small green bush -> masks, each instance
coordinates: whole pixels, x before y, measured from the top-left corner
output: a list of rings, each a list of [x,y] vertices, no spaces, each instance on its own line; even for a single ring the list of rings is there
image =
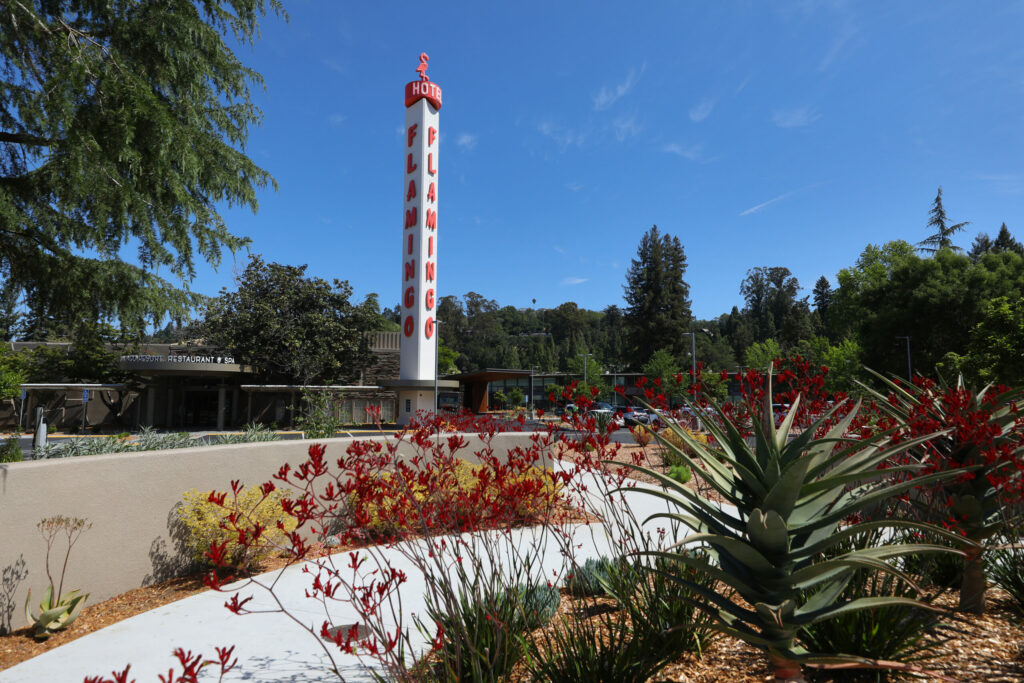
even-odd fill
[[[688,465],[682,464],[677,464],[669,468],[668,476],[682,484],[686,484],[691,480],[692,474]]]
[[[0,463],[20,462],[24,460],[22,450],[16,436],[12,436],[0,444]]]
[[[525,663],[532,680],[548,683],[573,683],[588,682],[645,683],[671,660],[667,651],[652,650],[642,638],[637,638],[627,622],[626,614],[624,610],[598,611],[595,616],[576,615],[559,619],[552,628],[544,629],[533,643]]]
[[[990,553],[988,560],[989,564],[988,569],[992,581],[1011,595],[1019,612],[1024,616],[1024,522],[1017,526],[1008,526],[1000,539],[1003,543],[1002,547]]]
[[[556,587],[545,584],[543,585],[521,585],[512,591],[512,599],[516,600],[519,610],[522,614],[521,621],[526,629],[531,630],[544,625],[550,621],[556,613],[561,601],[561,595]]]
[[[521,659],[525,651],[523,635],[545,624],[556,614],[561,597],[557,589],[547,586],[521,584],[511,588],[501,588],[495,585],[475,587],[471,593],[460,591],[457,605],[452,605],[445,609],[432,605],[428,606],[427,614],[430,621],[443,627],[443,637],[438,662],[434,665],[431,680],[442,681],[500,681]]]
[[[637,578],[633,567],[624,559],[613,559],[605,557],[588,559],[582,566],[575,566],[571,575],[567,580],[565,586],[569,593],[576,597],[594,596],[617,592],[618,587],[625,585],[633,585]]]
[[[950,639],[937,613],[928,609],[900,604],[879,606],[872,609],[849,612],[803,627],[798,637],[809,651],[823,653],[840,653],[872,659],[910,663],[918,662],[933,657],[935,646]],[[903,580],[889,572],[861,569],[854,572],[842,595],[842,599],[850,601],[866,598],[896,597],[915,599],[919,598],[917,591]],[[845,551],[874,547],[878,544],[880,534],[876,531],[862,534],[830,550],[829,556],[837,556]],[[892,675],[884,671],[852,670],[841,675],[842,679],[884,681]]]
[[[648,651],[666,653],[671,660],[689,651],[701,656],[721,634],[714,627],[714,618],[695,605],[705,600],[700,590],[715,592],[719,590],[717,583],[710,575],[660,556],[643,578],[635,584],[635,589],[629,599],[620,601],[631,617],[635,638],[641,641]]]

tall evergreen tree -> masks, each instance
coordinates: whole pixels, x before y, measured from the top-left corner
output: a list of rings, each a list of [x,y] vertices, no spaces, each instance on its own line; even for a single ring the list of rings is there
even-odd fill
[[[1024,256],[1024,246],[1013,237],[1004,221],[1001,226],[1000,230],[992,245],[992,252],[996,253],[1005,252],[1014,252]]]
[[[628,363],[635,368],[640,368],[657,348],[667,348],[679,358],[689,345],[689,340],[683,335],[689,331],[691,316],[688,285],[684,279],[687,264],[684,250],[678,238],[667,234],[661,235],[655,224],[641,239],[637,254],[627,273],[624,296],[627,306],[624,318],[624,325],[628,346]]]
[[[993,244],[992,240],[987,233],[981,232],[975,237],[968,255],[972,262],[977,262],[984,254],[991,253],[993,248]]]
[[[963,222],[950,225],[942,200],[942,189],[940,185],[930,213],[930,218],[928,223],[929,227],[934,229],[936,232],[918,244],[920,250],[929,253],[935,253],[940,250],[946,248],[956,251],[963,251],[960,247],[953,245],[952,240],[953,235],[963,230],[970,222]]]
[[[0,268],[19,289],[37,317],[45,319],[116,321],[135,332],[164,315],[183,316],[199,298],[154,274],[160,267],[186,286],[195,273],[196,255],[217,266],[223,247],[235,252],[248,242],[228,232],[218,204],[256,206],[256,189],[274,181],[242,152],[249,127],[262,116],[250,100],[250,84],[261,84],[260,76],[237,60],[228,43],[251,44],[267,9],[280,12],[279,0],[163,0],[159,2],[63,0],[24,0],[0,4]],[[119,255],[125,245],[137,250],[139,266],[124,262]]]
[[[823,332],[830,339],[834,337],[830,321],[829,309],[833,301],[833,292],[829,280],[824,276],[820,276],[816,282],[812,292],[812,298],[814,305],[814,311]]]

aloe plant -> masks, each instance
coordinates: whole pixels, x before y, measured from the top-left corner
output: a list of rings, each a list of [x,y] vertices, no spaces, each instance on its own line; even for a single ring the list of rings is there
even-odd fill
[[[652,515],[679,521],[696,531],[679,544],[706,546],[706,555],[669,552],[651,553],[710,575],[738,593],[747,604],[738,604],[704,586],[681,579],[697,595],[696,604],[715,618],[717,629],[767,651],[777,680],[802,681],[802,665],[904,668],[899,663],[874,661],[841,653],[811,653],[796,643],[800,628],[856,610],[895,605],[935,608],[906,597],[866,597],[846,601],[841,595],[858,568],[887,571],[913,586],[915,582],[886,560],[913,553],[958,551],[936,545],[883,543],[821,559],[822,554],[855,535],[879,528],[927,529],[949,539],[953,533],[918,522],[894,519],[847,524],[850,517],[909,489],[913,484],[888,478],[895,472],[913,470],[911,466],[877,469],[898,451],[928,439],[930,435],[891,446],[887,432],[864,439],[846,438],[846,432],[860,408],[860,402],[821,437],[814,436],[836,414],[837,406],[796,435],[792,430],[800,400],[798,396],[777,428],[771,406],[771,371],[760,420],[754,420],[753,446],[718,404],[711,404],[718,417],[705,423],[715,445],[703,444],[686,431],[669,424],[686,448],[664,443],[716,492],[723,504],[691,491],[670,477],[636,465],[661,482],[663,489],[634,489],[666,499],[676,510]],[[917,477],[917,483],[936,482],[948,475],[937,473]]]
[[[31,598],[31,589],[29,589],[25,607],[26,618],[34,627],[34,637],[38,639],[44,639],[56,632],[66,628],[77,619],[89,594],[81,595],[77,589],[67,593],[54,600],[54,590],[52,585],[47,588],[39,607],[40,611],[38,615],[32,614],[30,606]]]
[[[897,383],[872,371],[888,392],[886,396],[872,388],[862,385],[875,398],[879,409],[912,436],[937,424],[949,428],[928,442],[928,449],[913,449],[918,461],[931,469],[953,470],[954,477],[944,479],[934,490],[930,500],[920,500],[927,513],[941,521],[952,518],[963,537],[975,543],[966,546],[959,600],[960,611],[984,614],[986,593],[985,550],[999,543],[992,541],[1003,529],[1007,520],[1004,491],[1016,491],[1024,474],[1018,469],[1024,462],[1024,438],[1017,423],[1020,417],[1017,404],[1024,398],[1024,389],[1012,389],[996,393],[991,384],[976,392],[966,388],[961,375],[953,386],[921,377],[912,385]]]

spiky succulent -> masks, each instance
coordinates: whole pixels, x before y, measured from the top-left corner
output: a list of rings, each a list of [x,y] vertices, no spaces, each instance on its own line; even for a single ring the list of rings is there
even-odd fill
[[[821,437],[815,436],[841,408],[841,403],[799,433],[792,432],[800,401],[798,396],[777,428],[771,406],[771,373],[760,420],[753,420],[753,446],[719,405],[711,404],[719,419],[705,421],[714,445],[703,444],[682,428],[671,427],[686,448],[662,441],[713,489],[722,502],[712,500],[653,470],[644,470],[659,480],[664,488],[644,490],[668,501],[675,510],[653,515],[684,523],[695,532],[682,540],[679,545],[699,544],[707,548],[707,555],[663,552],[656,554],[707,573],[736,591],[747,604],[737,604],[705,586],[690,584],[701,608],[713,615],[720,630],[768,651],[779,680],[799,680],[801,664],[858,664],[875,667],[880,663],[834,653],[810,653],[795,643],[800,628],[850,611],[897,604],[930,607],[904,597],[868,597],[845,602],[841,597],[856,568],[868,568],[888,572],[913,585],[913,581],[887,560],[916,552],[957,552],[937,545],[885,543],[824,558],[823,553],[850,537],[876,528],[926,529],[941,537],[954,537],[949,531],[908,520],[890,519],[847,524],[855,515],[907,490],[912,484],[890,478],[894,472],[912,470],[914,465],[879,469],[895,453],[925,440],[930,435],[891,446],[888,432],[865,438],[850,438],[845,435],[860,407],[859,403]],[[945,472],[916,477],[917,484],[943,479]]]

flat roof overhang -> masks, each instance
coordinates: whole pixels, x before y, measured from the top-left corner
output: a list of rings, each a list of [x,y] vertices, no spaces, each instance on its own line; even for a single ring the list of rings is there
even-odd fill
[[[480,382],[487,382],[520,377],[528,377],[533,373],[529,370],[488,368],[486,369],[473,372],[446,376],[445,379],[456,380],[465,384]]]
[[[207,363],[160,361],[127,361],[121,360],[118,365],[120,370],[134,373],[144,377],[173,376],[185,376],[223,377],[244,374],[250,374],[254,371],[250,366],[232,363]]]

